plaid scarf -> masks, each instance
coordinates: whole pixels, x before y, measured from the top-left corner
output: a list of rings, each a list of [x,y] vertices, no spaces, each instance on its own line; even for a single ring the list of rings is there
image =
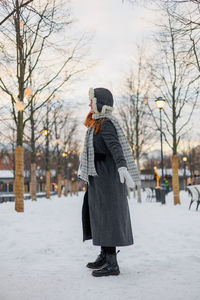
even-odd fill
[[[127,164],[127,168],[132,178],[136,183],[140,183],[140,177],[138,173],[138,170],[134,161],[133,157],[132,152],[122,129],[117,120],[113,117],[111,112],[103,114],[101,113],[92,115],[92,118],[98,120],[96,119],[105,118],[110,119],[113,124],[114,125],[117,132],[118,138],[122,148],[125,159]],[[88,182],[88,176],[98,176],[98,175],[95,168],[94,159],[94,150],[93,141],[94,129],[91,127],[87,130],[85,138],[83,151],[80,164],[80,171],[79,178],[87,182]]]

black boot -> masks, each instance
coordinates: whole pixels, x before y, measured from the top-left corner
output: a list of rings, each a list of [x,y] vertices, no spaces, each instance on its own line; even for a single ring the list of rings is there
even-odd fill
[[[117,254],[112,254],[106,253],[106,262],[105,266],[104,266],[99,270],[94,270],[92,273],[93,276],[98,277],[114,275],[119,275],[120,273],[119,264],[118,266],[117,258]]]
[[[96,260],[93,262],[89,262],[87,265],[88,268],[93,269],[98,269],[102,267],[106,262],[106,255],[104,250],[101,250],[101,252],[98,256]]]

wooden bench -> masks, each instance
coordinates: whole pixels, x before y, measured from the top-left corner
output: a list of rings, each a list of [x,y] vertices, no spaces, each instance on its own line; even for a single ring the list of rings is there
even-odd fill
[[[200,202],[200,185],[190,185],[192,186],[187,186],[187,190],[191,197],[191,201],[189,206],[189,210],[190,209],[193,202],[196,201],[197,203],[196,210],[197,212]]]

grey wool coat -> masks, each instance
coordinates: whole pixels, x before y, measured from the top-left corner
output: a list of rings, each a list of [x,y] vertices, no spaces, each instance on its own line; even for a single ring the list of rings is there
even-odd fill
[[[95,159],[95,166],[98,176],[89,176],[89,183],[84,198],[82,210],[83,240],[92,239],[94,245],[111,247],[120,246],[127,246],[133,244],[133,239],[129,208],[127,198],[127,190],[126,185],[121,183],[119,177],[118,168],[123,167],[127,167],[121,146],[114,126],[109,119],[104,120],[98,133],[93,135],[93,139]]]

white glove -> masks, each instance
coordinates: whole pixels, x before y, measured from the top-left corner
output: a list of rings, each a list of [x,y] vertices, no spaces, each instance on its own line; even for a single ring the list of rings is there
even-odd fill
[[[77,174],[78,176],[79,177],[81,173],[81,165],[80,163]]]
[[[126,167],[122,167],[118,169],[119,174],[120,178],[120,182],[123,184],[126,181],[127,186],[131,188],[134,188],[135,185],[134,182],[131,177]]]

